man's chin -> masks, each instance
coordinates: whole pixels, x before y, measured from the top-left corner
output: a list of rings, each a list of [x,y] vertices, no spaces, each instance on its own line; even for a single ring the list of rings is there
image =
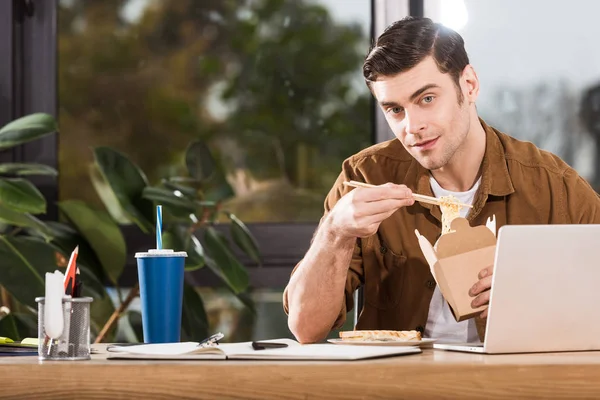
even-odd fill
[[[439,160],[428,157],[419,157],[421,158],[417,158],[417,160],[422,167],[429,170],[433,171],[442,168],[445,164],[443,163]]]

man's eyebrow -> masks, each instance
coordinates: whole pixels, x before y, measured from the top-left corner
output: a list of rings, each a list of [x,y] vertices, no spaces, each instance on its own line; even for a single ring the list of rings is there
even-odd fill
[[[436,84],[431,83],[424,86],[419,89],[413,93],[410,97],[410,101],[412,101],[422,94],[423,93],[430,89],[435,88],[440,88],[440,86]],[[394,101],[384,101],[386,100],[379,102],[379,104],[383,107],[402,107],[401,105]]]
[[[410,97],[410,101],[412,101],[426,91],[433,88],[439,88],[439,85],[431,83],[432,84],[428,84],[422,87],[413,93]]]
[[[379,103],[382,107],[402,107],[399,104],[393,101],[383,101]]]

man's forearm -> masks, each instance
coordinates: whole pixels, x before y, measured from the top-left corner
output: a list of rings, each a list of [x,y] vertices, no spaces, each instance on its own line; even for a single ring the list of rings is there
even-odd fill
[[[301,343],[314,342],[324,339],[332,327],[343,305],[344,289],[356,239],[337,237],[329,228],[327,219],[319,229],[309,250],[291,278],[287,289],[289,309],[289,315],[288,324],[291,331]]]

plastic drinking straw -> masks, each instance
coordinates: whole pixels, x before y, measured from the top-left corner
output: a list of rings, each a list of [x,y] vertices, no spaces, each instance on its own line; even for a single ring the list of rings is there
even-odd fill
[[[158,204],[157,208],[157,212],[156,231],[156,245],[158,250],[162,250],[162,206]]]

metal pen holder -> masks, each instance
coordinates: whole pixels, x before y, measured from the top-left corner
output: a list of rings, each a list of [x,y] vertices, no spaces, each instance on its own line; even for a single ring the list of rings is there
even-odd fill
[[[90,305],[93,300],[91,297],[79,297],[75,298],[65,297],[62,299],[63,325],[63,333],[58,339],[50,339],[46,334],[44,326],[45,300],[43,296],[35,299],[38,304],[38,336],[39,340],[38,353],[40,360],[90,360]]]

